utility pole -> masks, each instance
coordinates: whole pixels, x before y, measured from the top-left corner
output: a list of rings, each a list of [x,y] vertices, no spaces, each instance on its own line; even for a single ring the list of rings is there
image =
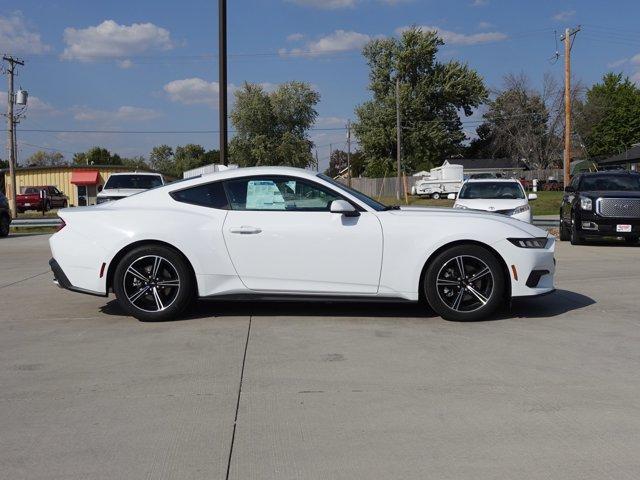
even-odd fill
[[[228,165],[228,153],[227,149],[228,141],[227,112],[227,4],[226,0],[218,0],[219,8],[219,115],[220,135],[219,139],[220,147],[220,160],[223,165]]]
[[[401,196],[401,125],[400,102],[400,80],[398,76],[396,79],[396,114],[397,144],[396,154],[397,158],[397,183],[396,187],[397,190],[396,195],[399,203]]]
[[[319,163],[318,150],[316,147],[315,151],[315,155],[316,171],[319,172]]]
[[[560,39],[564,41],[565,53],[565,122],[564,169],[564,187],[568,186],[570,182],[570,168],[572,144],[571,111],[571,50],[575,36],[580,31],[581,27],[579,26],[575,29],[566,28],[565,33]]]
[[[14,78],[16,65],[24,66],[24,61],[5,54],[2,59],[9,65],[6,71],[8,79],[7,115],[8,135],[9,165],[11,181],[11,190],[6,186],[10,209],[13,218],[17,217],[16,202],[16,148],[15,141],[16,137],[15,133],[16,119],[14,116],[14,103],[15,99],[14,92]]]
[[[351,187],[351,125],[350,120],[348,120],[347,125],[347,147],[348,145],[347,152],[347,170],[348,186]]]

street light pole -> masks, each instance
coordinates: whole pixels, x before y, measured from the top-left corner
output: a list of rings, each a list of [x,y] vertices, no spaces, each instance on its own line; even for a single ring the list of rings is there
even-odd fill
[[[228,153],[227,149],[228,141],[227,114],[227,9],[226,0],[218,0],[219,6],[219,106],[220,152],[220,160],[223,165],[228,165]]]

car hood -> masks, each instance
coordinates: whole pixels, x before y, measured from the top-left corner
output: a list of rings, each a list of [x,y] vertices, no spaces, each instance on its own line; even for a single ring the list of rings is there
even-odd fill
[[[114,196],[125,197],[129,196],[146,191],[146,189],[104,189],[96,196],[101,197],[110,197]]]
[[[579,195],[586,196],[596,198],[600,197],[607,198],[640,198],[640,191],[581,191]]]
[[[450,217],[452,221],[464,221],[465,218],[481,218],[485,219],[489,222],[496,222],[508,225],[517,229],[533,237],[548,237],[548,232],[540,228],[533,225],[504,215],[477,210],[471,210],[447,208],[425,207],[401,207],[400,210],[392,210],[388,212],[394,215],[404,216],[410,219],[415,219],[424,216],[436,215]]]
[[[458,198],[455,203],[466,207],[470,209],[474,209],[488,211],[510,210],[528,203],[526,199],[462,199]]]

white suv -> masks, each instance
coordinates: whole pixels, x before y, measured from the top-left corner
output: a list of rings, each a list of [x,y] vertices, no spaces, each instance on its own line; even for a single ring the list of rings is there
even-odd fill
[[[529,200],[538,199],[536,194],[527,194],[519,181],[514,179],[471,179],[464,182],[453,208],[479,210],[506,215],[516,219],[530,223],[532,222],[532,215]]]
[[[99,204],[123,198],[157,187],[165,185],[165,181],[162,175],[157,173],[141,172],[127,172],[125,173],[115,173],[110,176],[105,184],[103,189],[97,194],[97,203]]]

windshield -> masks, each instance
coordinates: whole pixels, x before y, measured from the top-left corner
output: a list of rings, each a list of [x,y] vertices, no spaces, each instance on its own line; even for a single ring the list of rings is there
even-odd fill
[[[640,176],[636,175],[595,175],[593,176],[586,176],[583,178],[580,186],[580,190],[587,191],[640,191]]]
[[[356,190],[353,189],[339,182],[324,174],[318,174],[317,176],[328,182],[339,189],[344,191],[355,197],[373,209],[377,211],[381,211],[388,210],[388,207],[381,203]]]
[[[160,175],[111,175],[104,186],[105,189],[143,189],[145,190],[157,187],[163,185]]]
[[[465,183],[459,194],[459,199],[525,199],[524,192],[519,182],[479,182],[475,183]]]

